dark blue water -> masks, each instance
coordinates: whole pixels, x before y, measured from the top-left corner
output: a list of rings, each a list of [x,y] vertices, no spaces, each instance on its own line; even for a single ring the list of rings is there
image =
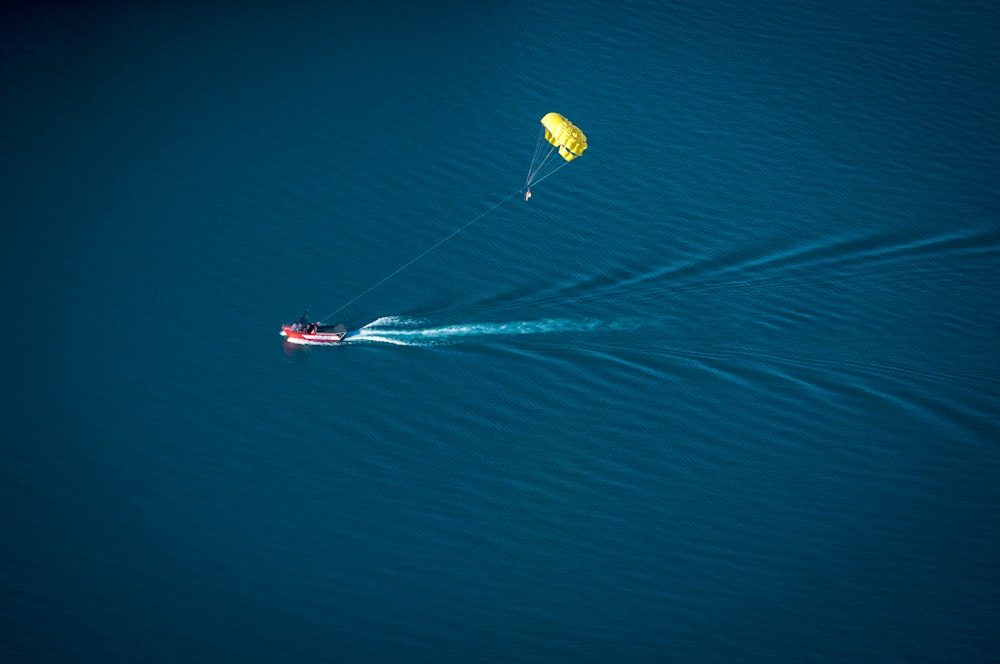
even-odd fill
[[[1000,610],[1000,368],[997,301],[1000,252],[1000,10],[984,2],[844,3],[805,0],[783,3],[452,3],[426,8],[299,3],[19,8],[0,17],[4,362],[0,658],[9,661],[982,661],[996,659]],[[543,114],[559,111],[587,132],[588,152],[520,199]],[[352,342],[331,348],[287,347],[277,331],[305,309],[355,330]]]

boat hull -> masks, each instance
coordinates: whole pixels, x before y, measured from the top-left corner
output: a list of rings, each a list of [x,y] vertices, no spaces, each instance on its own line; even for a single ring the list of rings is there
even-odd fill
[[[306,345],[327,345],[340,343],[346,335],[346,330],[341,326],[332,327],[328,329],[321,328],[315,332],[311,332],[296,325],[292,324],[282,326],[280,334],[286,338],[286,342],[295,344]]]

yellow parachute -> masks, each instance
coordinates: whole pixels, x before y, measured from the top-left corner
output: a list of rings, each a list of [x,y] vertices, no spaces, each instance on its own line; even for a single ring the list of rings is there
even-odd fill
[[[581,155],[587,147],[587,139],[583,132],[562,115],[553,112],[547,114],[540,120],[545,129],[545,139],[551,144],[559,148],[559,153],[566,161],[570,161]]]
[[[587,149],[587,139],[583,132],[566,118],[559,113],[551,112],[542,117],[541,122],[545,132],[539,137],[528,173],[525,184],[529,188],[524,200],[530,199],[530,186],[538,183],[550,176],[569,162],[580,156]],[[558,154],[563,158],[563,162],[555,161],[556,167],[550,164],[545,168],[549,158],[558,147]],[[547,141],[551,146],[541,159],[538,160]]]

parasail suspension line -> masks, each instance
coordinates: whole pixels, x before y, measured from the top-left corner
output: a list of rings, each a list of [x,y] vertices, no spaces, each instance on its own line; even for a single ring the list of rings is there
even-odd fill
[[[526,186],[530,186],[531,180],[535,173],[535,163],[539,155],[544,142],[544,136],[545,128],[543,126],[539,133],[539,136],[531,163],[529,167],[528,174],[525,181]],[[540,164],[539,168],[541,168]]]
[[[552,146],[548,151],[545,156],[540,163],[529,176],[529,181],[526,186],[529,186],[535,183],[534,179],[542,170],[548,160],[556,149],[556,146]]]
[[[551,176],[564,167],[570,162],[564,161],[549,172],[537,180],[533,180],[530,184],[532,185],[536,185]],[[540,165],[539,170],[542,169]],[[549,154],[551,154],[551,149]],[[534,174],[537,175],[537,172]]]

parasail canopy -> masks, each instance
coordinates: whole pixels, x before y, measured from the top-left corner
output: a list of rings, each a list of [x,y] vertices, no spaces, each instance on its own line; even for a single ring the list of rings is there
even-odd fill
[[[551,144],[559,148],[559,154],[568,162],[581,155],[587,147],[587,139],[583,132],[562,115],[553,112],[547,114],[541,119],[541,123],[545,128],[545,139]]]

